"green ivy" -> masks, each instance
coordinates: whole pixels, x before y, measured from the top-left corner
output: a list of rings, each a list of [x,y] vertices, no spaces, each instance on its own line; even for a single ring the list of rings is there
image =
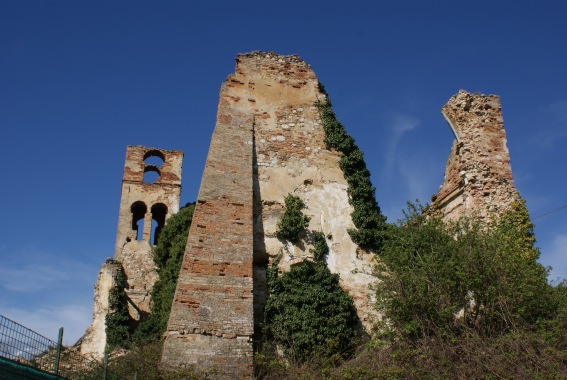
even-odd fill
[[[281,220],[277,223],[276,238],[283,240],[287,240],[296,243],[299,239],[300,233],[307,227],[310,220],[309,216],[304,216],[301,210],[305,207],[304,202],[298,197],[291,194],[288,194],[285,199],[285,210]]]
[[[150,313],[147,317],[143,319],[134,334],[133,339],[136,344],[151,341],[159,340],[166,329],[175,292],[178,276],[183,259],[188,236],[188,231],[191,224],[195,204],[191,203],[180,209],[178,213],[169,218],[161,233],[158,244],[154,251],[154,261],[158,267],[158,271],[159,279],[154,286],[152,293],[152,303]]]
[[[109,293],[109,312],[106,317],[106,328],[107,344],[110,350],[116,347],[128,347],[130,342],[132,320],[128,312],[127,297],[125,290],[127,286],[127,279],[122,266],[120,262],[116,261],[113,263],[118,266],[114,279],[114,284]]]
[[[320,231],[314,233],[313,238],[313,244],[314,248],[310,250],[316,260],[322,260],[329,252],[329,248],[326,241],[324,233]]]
[[[339,275],[331,273],[324,263],[313,263],[307,260],[292,267],[290,271],[278,276],[277,267],[279,260],[277,258],[268,270],[268,287],[270,295],[265,308],[266,327],[265,332],[268,339],[283,347],[288,357],[303,361],[318,361],[337,355],[344,357],[348,356],[354,349],[358,320],[352,299],[339,285]]]
[[[349,186],[348,190],[349,202],[353,207],[352,219],[356,229],[348,229],[349,234],[354,242],[363,248],[378,252],[384,241],[386,225],[386,217],[382,215],[375,197],[375,188],[371,185],[370,173],[366,166],[363,155],[353,139],[346,131],[344,127],[337,119],[329,99],[321,83],[318,88],[327,96],[327,101],[317,103],[325,134],[325,143],[328,148],[334,149],[342,153],[339,165]]]

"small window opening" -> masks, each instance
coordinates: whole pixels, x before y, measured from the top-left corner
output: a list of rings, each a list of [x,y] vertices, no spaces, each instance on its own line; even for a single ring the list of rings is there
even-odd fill
[[[165,157],[164,156],[160,151],[156,150],[150,150],[145,153],[143,159],[144,157],[144,161],[145,165],[151,165],[156,166],[158,169],[162,166],[165,161]]]
[[[144,217],[147,211],[147,207],[142,201],[138,201],[133,203],[131,207],[132,217],[132,230],[136,232],[136,240],[143,240],[144,222]]]
[[[158,245],[159,237],[163,228],[165,224],[165,220],[167,213],[167,206],[161,203],[159,203],[152,206],[151,210],[152,216],[152,226],[151,241],[153,245]]]
[[[154,183],[158,180],[161,175],[159,168],[156,167],[152,165],[146,165],[144,169],[143,183],[150,184]]]

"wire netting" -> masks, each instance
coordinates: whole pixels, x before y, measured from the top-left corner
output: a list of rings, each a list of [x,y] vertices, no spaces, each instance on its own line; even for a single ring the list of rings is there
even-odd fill
[[[57,343],[5,317],[0,314],[0,356],[16,363],[34,368],[57,375],[63,378],[80,380],[103,379],[104,367],[101,362],[80,355],[76,348],[62,346],[58,362],[58,368],[56,372],[57,350]],[[120,378],[107,372],[106,379],[112,380]]]

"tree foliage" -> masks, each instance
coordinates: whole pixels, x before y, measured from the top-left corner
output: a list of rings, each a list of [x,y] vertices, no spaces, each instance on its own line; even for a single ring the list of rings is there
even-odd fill
[[[154,251],[154,260],[158,268],[159,279],[154,286],[152,293],[152,302],[150,314],[141,322],[134,334],[134,341],[139,343],[146,341],[158,340],[166,330],[170,311],[172,304],[178,277],[184,254],[188,236],[188,231],[191,224],[194,208],[194,202],[180,209],[178,213],[170,217],[162,230],[158,244]]]
[[[346,356],[353,350],[356,336],[355,327],[358,321],[353,302],[349,295],[338,286],[339,276],[332,274],[324,264],[305,261],[292,267],[290,271],[278,276],[277,271],[278,259],[268,271],[268,285],[270,296],[265,307],[266,331],[267,338],[284,348],[288,356],[302,361],[328,358],[333,355]]]
[[[313,234],[313,247],[310,251],[313,255],[315,260],[323,260],[328,253],[329,253],[329,249],[324,233],[320,231],[318,231]]]
[[[132,321],[128,311],[127,298],[125,290],[128,286],[126,276],[120,262],[115,261],[114,264],[118,266],[114,279],[114,284],[109,293],[109,312],[105,318],[106,328],[107,346],[111,349],[118,347],[128,347],[130,343],[131,329]]]
[[[287,240],[296,243],[299,239],[300,233],[305,230],[310,220],[308,216],[303,215],[302,210],[305,206],[304,202],[298,197],[291,194],[288,194],[285,199],[284,213],[277,225],[276,236],[278,239]]]
[[[445,223],[437,218],[424,216],[420,207],[413,205],[402,224],[392,229],[381,256],[382,262],[377,268],[377,275],[382,281],[377,285],[378,308],[386,315],[384,326],[396,335],[409,339],[418,339],[426,336],[439,335],[456,336],[470,330],[482,335],[493,336],[505,334],[522,326],[533,326],[554,316],[557,312],[559,305],[553,289],[547,282],[547,269],[536,262],[536,254],[526,255],[526,252],[538,252],[533,246],[534,239],[531,228],[518,229],[516,225],[510,224],[511,219],[525,222],[524,216],[515,209],[506,215],[492,228],[464,218],[454,223]]]

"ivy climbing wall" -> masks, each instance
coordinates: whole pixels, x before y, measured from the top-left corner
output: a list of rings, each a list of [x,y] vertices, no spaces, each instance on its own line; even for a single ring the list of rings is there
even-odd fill
[[[264,306],[268,297],[266,275],[267,266],[279,258],[279,270],[283,272],[304,260],[315,260],[315,247],[325,242],[330,249],[322,259],[331,271],[340,275],[340,284],[352,297],[363,326],[370,328],[373,316],[371,283],[376,280],[371,274],[374,254],[359,248],[351,239],[347,229],[355,228],[351,216],[353,208],[349,203],[348,184],[339,164],[342,154],[325,144],[325,134],[318,105],[327,99],[311,67],[297,56],[284,56],[273,53],[255,52],[238,55],[235,73],[230,75],[222,86],[215,130],[213,134],[167,331],[162,361],[167,366],[194,364],[200,369],[214,369],[220,378],[252,378],[252,340],[262,331]],[[276,237],[277,225],[284,212],[284,201],[288,193],[300,198],[306,206],[301,210],[310,220],[295,242]]]

